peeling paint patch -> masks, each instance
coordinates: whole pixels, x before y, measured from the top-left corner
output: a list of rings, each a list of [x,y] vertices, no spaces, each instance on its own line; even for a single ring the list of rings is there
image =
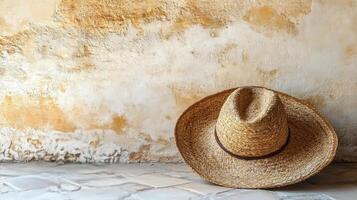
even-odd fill
[[[38,139],[34,139],[29,137],[28,139],[27,137],[27,142],[32,144],[34,147],[38,149],[42,147],[42,142]]]
[[[23,48],[23,46],[33,35],[34,34],[30,31],[23,31],[19,32],[16,32],[18,33],[8,36],[1,36],[0,34],[0,56],[3,52],[7,52],[8,54],[12,54],[16,52],[22,52]]]
[[[0,148],[0,161],[11,161],[15,160],[22,161],[30,161],[39,160],[63,162],[99,163],[108,163],[129,162],[129,157],[128,150],[118,145],[113,133],[99,131],[85,132],[77,131],[72,134],[61,133],[61,132],[50,130],[45,131],[30,129],[21,131],[10,128],[1,127],[0,130],[0,137],[2,138]],[[111,137],[115,140],[106,140],[105,137]]]
[[[143,138],[145,142],[145,143],[140,146],[138,150],[130,153],[129,156],[129,162],[149,162],[155,160],[155,161],[164,162],[170,162],[177,161],[178,156],[178,152],[170,153],[169,152],[170,149],[175,146],[175,143],[173,138],[167,139],[169,138],[160,137],[156,139],[152,139],[150,135],[146,134],[140,134],[141,138]],[[157,155],[152,152],[156,151],[162,153],[161,155]]]
[[[137,152],[131,152],[129,155],[129,160],[133,162],[145,161],[143,162],[147,161],[148,154],[150,150],[151,144],[144,144],[146,145],[142,145]]]

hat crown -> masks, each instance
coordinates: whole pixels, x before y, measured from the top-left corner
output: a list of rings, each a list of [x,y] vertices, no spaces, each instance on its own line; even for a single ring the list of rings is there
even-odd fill
[[[243,157],[260,157],[268,155],[281,149],[287,141],[288,135],[288,129],[287,116],[285,112],[284,107],[278,95],[274,91],[263,88],[253,87],[243,87],[232,92],[228,97],[222,107],[219,114],[216,125],[216,130],[217,138],[224,149],[235,155]]]

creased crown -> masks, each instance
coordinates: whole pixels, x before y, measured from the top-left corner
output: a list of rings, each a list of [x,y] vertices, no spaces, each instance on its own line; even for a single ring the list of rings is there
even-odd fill
[[[278,95],[273,91],[264,88],[254,87],[243,87],[232,92],[226,100],[221,109],[216,124],[216,130],[217,138],[226,150],[235,155],[245,157],[259,157],[267,155],[277,151],[284,146],[288,137],[288,129],[287,116],[285,112],[284,107]]]

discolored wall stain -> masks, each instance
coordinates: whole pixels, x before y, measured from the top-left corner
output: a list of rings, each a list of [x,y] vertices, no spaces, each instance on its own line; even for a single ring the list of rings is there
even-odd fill
[[[357,57],[357,44],[351,44],[347,46],[346,46],[344,50],[344,54],[345,58],[348,62],[355,57]]]
[[[181,8],[179,8],[178,14],[175,20],[173,28],[173,32],[179,32],[185,29],[194,25],[200,25],[207,28],[217,28],[221,27],[226,24],[229,18],[228,17],[227,10],[223,10],[226,8],[221,6],[228,2],[224,2],[223,1],[221,5],[218,1],[204,1],[186,0],[184,6]]]
[[[94,65],[89,62],[84,62],[86,63],[81,63],[81,64],[69,67],[67,67],[65,68],[66,72],[71,73],[87,72],[93,69],[94,67]]]
[[[274,9],[270,7],[266,6],[263,7],[251,8],[246,14],[243,18],[243,19],[251,24],[257,31],[262,32],[271,33],[271,31],[282,31],[286,32],[290,34],[294,34],[296,32],[296,28],[294,23],[289,20],[285,15],[279,13]]]
[[[0,68],[0,76],[4,75],[6,71],[5,68]]]
[[[267,84],[268,83],[276,78],[279,72],[278,69],[267,70],[259,69],[258,67],[257,71],[260,77],[260,80],[263,81],[263,85]]]
[[[107,127],[113,130],[117,133],[119,134],[123,134],[124,132],[124,130],[127,125],[127,119],[123,116],[116,116],[112,118],[112,122],[110,126]]]
[[[291,21],[298,21],[303,17],[311,12],[312,8],[312,0],[293,0],[289,1],[273,0],[268,1],[264,0],[258,0],[257,2],[256,0],[256,5],[262,6],[266,6],[271,7],[279,13],[283,14],[287,17],[291,18]]]
[[[254,79],[257,85],[264,85],[268,84],[272,81],[277,77],[279,73],[279,69],[265,69],[264,67],[258,66],[253,62],[249,62],[249,54],[247,50],[241,48],[235,43],[228,43],[222,47],[217,51],[215,55],[218,63],[221,67],[223,69],[215,74],[215,77],[218,82],[223,82],[229,80],[231,80],[233,83],[235,79],[242,81],[242,84],[245,85],[251,81],[251,79]],[[231,86],[234,87],[235,85]]]
[[[194,86],[188,88],[184,88],[179,86],[177,86],[174,85],[170,87],[172,93],[175,100],[175,103],[181,110],[186,108],[190,105],[202,98],[206,95],[206,93],[198,87],[194,87]]]
[[[169,36],[176,32],[180,32],[194,25],[200,25],[206,28],[217,29],[222,27],[238,19],[242,19],[250,23],[255,30],[269,34],[276,31],[285,31],[289,33],[294,33],[296,30],[295,25],[300,19],[311,11],[312,1],[310,0],[296,0],[287,2],[283,2],[278,0],[270,1],[265,1],[263,0],[254,2],[244,1],[222,0],[224,1],[212,0],[208,1],[204,0],[194,1],[190,0],[186,0],[182,7],[178,8],[178,13],[174,18],[174,24],[171,30],[167,31]],[[213,36],[217,35],[217,32],[212,32]]]
[[[311,0],[296,0],[287,2],[277,1],[257,1],[257,2],[226,0],[221,1],[217,0],[193,0],[177,1],[173,0],[165,1],[160,0],[156,1],[151,0],[139,1],[116,0],[116,1],[103,0],[95,1],[85,1],[63,0],[60,4],[57,10],[57,19],[66,26],[74,26],[83,29],[92,33],[106,33],[111,31],[125,33],[130,24],[143,32],[141,24],[159,21],[164,21],[169,22],[170,28],[162,29],[163,37],[167,38],[176,33],[179,33],[188,28],[195,25],[199,25],[211,29],[218,29],[237,19],[242,18],[252,24],[258,30],[266,29],[272,31],[286,31],[289,33],[296,31],[295,24],[302,16],[308,14],[311,9]],[[260,7],[253,7],[258,5]]]
[[[72,73],[85,72],[89,72],[94,69],[95,66],[94,65],[91,56],[92,58],[92,51],[90,45],[86,44],[80,44],[75,51],[72,56],[72,58],[76,63],[76,65],[64,68],[67,72]]]
[[[237,44],[233,43],[228,43],[230,44],[226,44],[225,47],[221,48],[223,49],[221,50],[217,53],[217,56],[218,62],[223,66],[221,67],[225,67],[225,61],[230,59],[229,58],[230,54],[229,54],[233,49],[237,48]],[[243,63],[247,58],[247,54],[242,53],[242,57]]]
[[[7,23],[3,17],[0,17],[0,27],[4,30],[9,31],[10,29],[11,25]]]
[[[51,97],[40,96],[38,98],[30,96],[5,96],[3,100],[0,105],[0,118],[2,122],[8,124],[12,127],[19,129],[23,129],[30,128],[39,129],[43,128],[52,129],[65,132],[72,132],[75,130],[75,126],[70,122],[66,119],[66,115],[58,106]]]
[[[77,50],[74,54],[73,56],[75,57],[82,58],[89,58],[92,54],[92,52],[88,44],[82,44],[84,45],[80,45]]]
[[[247,63],[249,59],[249,55],[247,51],[245,50],[243,50],[241,54],[241,59],[243,63]]]
[[[73,0],[63,0],[60,5],[58,11],[58,16],[61,16],[61,21],[67,26],[74,26],[79,27],[91,32],[115,31],[122,32],[126,30],[129,24],[139,28],[141,23],[146,22],[150,22],[156,20],[162,20],[166,18],[166,14],[164,10],[165,2],[161,0],[158,1],[154,0],[139,1],[121,0],[109,1],[111,0],[93,0],[89,1],[79,0],[81,1]]]
[[[73,122],[67,117],[71,114],[65,114],[64,112],[51,97],[42,96],[38,97],[30,96],[5,96],[0,105],[0,119],[3,124],[9,124],[11,127],[22,130],[29,128],[38,129],[48,129],[71,133],[78,129],[84,128],[99,129],[110,129],[118,134],[122,134],[124,129],[127,125],[127,121],[125,117],[121,115],[112,116],[111,122],[100,123],[96,121],[92,115],[86,116],[83,114],[78,113],[75,119],[83,124]]]
[[[311,11],[312,1],[310,0],[302,0],[304,1],[297,0],[286,2],[276,1],[256,1],[255,3],[246,1],[233,1],[229,0],[219,1],[191,1],[187,0],[184,5],[180,8],[178,14],[175,18],[173,28],[170,32],[179,32],[194,25],[200,25],[206,28],[217,29],[226,25],[237,19],[243,18],[242,19],[250,23],[255,30],[269,35],[277,31],[293,34],[297,31],[295,26],[301,19]],[[217,34],[215,31],[213,35]]]
[[[109,130],[109,129],[113,131],[117,134],[125,134],[124,130],[128,125],[128,121],[126,117],[127,116],[115,114],[110,116],[110,119],[104,121],[99,119],[100,113],[96,112],[88,112],[89,108],[84,105],[74,105],[71,109],[70,108],[71,112],[69,115],[69,119],[70,117],[71,121],[75,121],[76,127],[78,129],[88,130],[95,129]],[[101,106],[100,105],[98,110],[99,110],[104,113],[108,112],[108,108]]]

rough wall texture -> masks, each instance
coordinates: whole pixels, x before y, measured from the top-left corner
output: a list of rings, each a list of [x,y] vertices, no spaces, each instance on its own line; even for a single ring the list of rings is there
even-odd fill
[[[209,94],[228,88],[243,85],[262,85],[286,92],[309,101],[330,119],[338,132],[340,143],[337,160],[357,161],[357,1],[327,0],[258,1],[227,0],[32,0],[1,0],[0,8],[0,160],[52,160],[90,162],[180,161],[174,142],[173,131],[176,119],[182,111],[195,101]]]

